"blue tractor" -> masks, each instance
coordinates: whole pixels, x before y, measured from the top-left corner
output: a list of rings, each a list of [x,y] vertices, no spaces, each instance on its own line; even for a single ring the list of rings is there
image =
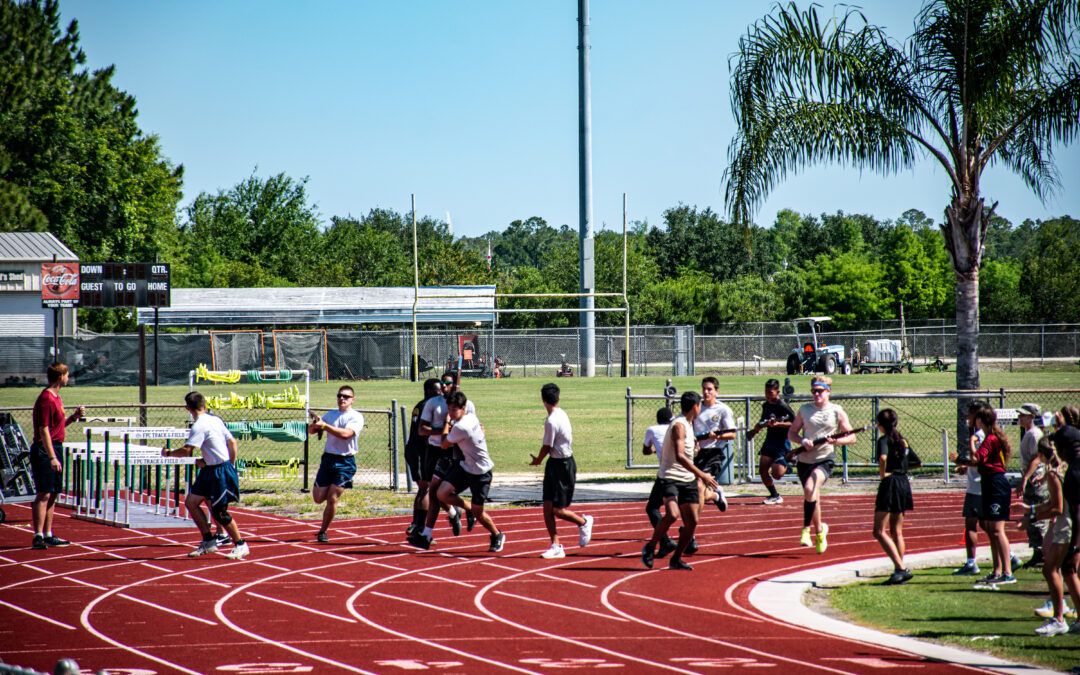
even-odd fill
[[[846,358],[844,345],[827,345],[819,340],[817,329],[821,323],[832,320],[828,315],[798,318],[792,321],[797,342],[797,346],[791,352],[787,358],[786,367],[787,374],[791,375],[805,373],[822,373],[831,375],[838,372],[850,375],[852,368],[851,361]],[[800,331],[800,325],[806,323],[808,330],[805,336]]]

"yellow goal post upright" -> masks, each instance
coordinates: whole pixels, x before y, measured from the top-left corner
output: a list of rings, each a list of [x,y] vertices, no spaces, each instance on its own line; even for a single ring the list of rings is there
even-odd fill
[[[531,312],[536,313],[569,312],[624,312],[624,348],[621,369],[622,376],[629,376],[630,338],[630,309],[627,291],[627,195],[623,193],[623,230],[622,293],[546,293],[524,294],[496,293],[476,295],[469,297],[493,298],[496,306],[491,310],[496,316],[501,313]],[[581,309],[580,307],[568,308],[532,308],[498,309],[497,304],[498,298],[577,298],[622,297],[623,307]],[[417,315],[429,311],[440,311],[418,309],[419,299],[460,298],[457,294],[433,294],[421,295],[419,284],[416,207],[414,194],[411,201],[412,207],[414,262],[414,301],[412,311],[412,380],[416,382],[419,378]]]

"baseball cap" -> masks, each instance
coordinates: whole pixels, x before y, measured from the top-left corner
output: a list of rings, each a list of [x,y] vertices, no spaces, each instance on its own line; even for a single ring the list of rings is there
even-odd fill
[[[1038,404],[1032,403],[1023,403],[1018,409],[1018,413],[1022,415],[1039,416],[1041,413],[1041,408]]]

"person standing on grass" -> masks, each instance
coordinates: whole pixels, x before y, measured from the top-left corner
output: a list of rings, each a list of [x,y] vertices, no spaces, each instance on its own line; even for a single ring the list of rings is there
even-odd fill
[[[438,487],[437,497],[441,502],[469,512],[490,534],[489,552],[500,552],[503,548],[506,537],[497,527],[488,513],[484,509],[492,479],[493,462],[487,448],[485,432],[477,416],[468,410],[468,400],[463,392],[455,391],[447,398],[448,414],[448,428],[441,441],[443,449],[448,450],[455,444],[461,452],[461,460],[453,465],[445,478]],[[467,489],[471,494],[471,504],[466,504],[459,495]]]
[[[555,517],[570,522],[578,527],[579,547],[585,547],[591,539],[593,520],[591,515],[582,517],[568,508],[572,502],[576,481],[576,465],[572,449],[572,429],[568,415],[560,406],[560,388],[552,382],[541,387],[541,400],[548,413],[544,426],[542,446],[538,455],[532,456],[531,466],[538,466],[548,457],[544,472],[542,501],[545,524],[552,544],[541,556],[546,559],[561,558],[565,557],[564,549],[559,540]]]
[[[1057,455],[1049,437],[1042,436],[1037,446],[1037,453],[1046,470],[1047,501],[1037,504],[1029,504],[1017,527],[1028,530],[1033,523],[1052,523],[1052,527],[1043,538],[1042,572],[1050,593],[1050,598],[1045,605],[1035,610],[1036,614],[1047,618],[1046,623],[1034,631],[1038,634],[1051,637],[1070,631],[1066,619],[1067,608],[1064,601],[1064,586],[1063,581],[1067,580],[1073,599],[1080,598],[1080,587],[1075,574],[1063,578],[1060,569],[1068,549],[1072,525],[1065,508],[1062,479],[1066,465]],[[1074,609],[1071,616],[1077,616]]]
[[[835,445],[853,445],[855,437],[844,432],[852,432],[852,427],[845,411],[838,405],[830,402],[832,378],[822,375],[815,375],[811,381],[811,393],[814,401],[801,406],[788,432],[788,439],[793,448],[792,454],[797,456],[797,472],[804,491],[804,517],[800,540],[800,546],[814,546],[818,554],[824,553],[827,548],[828,525],[823,522],[820,501],[820,490],[835,467]],[[816,534],[815,541],[811,544],[811,524]]]
[[[981,480],[978,472],[961,463],[957,463],[956,472],[965,476],[966,484],[965,496],[962,511],[964,519],[964,541],[967,557],[964,565],[952,572],[953,576],[973,576],[978,574],[980,570],[976,558],[979,522],[982,518]],[[982,401],[970,401],[967,410],[967,423],[969,430],[969,448],[967,456],[971,456],[980,445],[985,436],[983,432],[975,428],[975,415],[981,409],[989,405]]]
[[[646,568],[652,568],[657,546],[675,520],[681,517],[683,524],[677,544],[669,562],[669,569],[680,570],[692,570],[692,566],[682,561],[682,556],[693,539],[698,520],[699,498],[699,484],[714,490],[718,487],[714,478],[694,465],[695,444],[693,422],[700,411],[701,398],[696,392],[688,391],[681,396],[680,405],[683,414],[673,420],[663,443],[657,480],[665,508],[664,514],[655,527],[650,540],[642,549],[642,561]]]
[[[433,543],[431,536],[439,513],[438,504],[446,509],[454,536],[458,536],[462,530],[460,509],[441,502],[437,496],[439,487],[459,459],[453,446],[443,446],[441,436],[449,421],[449,410],[447,402],[450,396],[458,390],[458,377],[453,371],[445,371],[440,378],[441,393],[427,401],[423,410],[419,427],[419,433],[427,438],[428,461],[432,471],[429,476],[429,506],[422,530],[415,532],[406,539],[411,545],[426,549]],[[471,510],[466,510],[468,532],[472,530],[475,523]],[[473,403],[468,400],[466,412],[475,415],[476,411]]]
[[[212,519],[228,533],[235,545],[226,557],[233,560],[240,560],[249,554],[249,546],[240,534],[237,526],[228,510],[228,503],[239,500],[238,476],[235,465],[238,447],[236,441],[221,418],[207,412],[205,396],[193,390],[185,396],[185,407],[194,420],[184,445],[179,449],[162,448],[161,453],[163,457],[188,457],[198,450],[202,456],[196,462],[199,471],[185,498],[185,505],[202,536],[202,542],[187,555],[193,558],[218,551],[218,545],[202,507],[204,501],[209,509]]]
[[[909,450],[908,444],[897,428],[898,418],[894,410],[886,408],[880,411],[876,418],[880,435],[877,442],[877,448],[880,482],[876,498],[873,531],[875,537],[894,565],[894,572],[884,584],[895,585],[906,583],[913,577],[912,572],[904,567],[905,544],[902,529],[905,512],[913,509],[912,493],[907,473]]]
[[[1065,462],[1067,466],[1062,483],[1062,490],[1066,512],[1071,520],[1071,529],[1066,552],[1062,564],[1062,573],[1073,595],[1074,603],[1080,602],[1080,598],[1074,585],[1080,563],[1080,410],[1075,406],[1065,406],[1055,416],[1055,424],[1057,428],[1052,438],[1058,457]],[[1080,620],[1070,627],[1070,633],[1080,633]]]
[[[762,483],[770,493],[763,504],[783,504],[783,499],[775,488],[774,481],[782,479],[788,468],[786,457],[791,448],[787,434],[795,415],[788,403],[780,398],[780,385],[778,379],[770,379],[766,382],[764,391],[765,399],[762,407],[761,421],[745,434],[747,441],[751,441],[761,428],[766,429],[766,435],[760,451],[759,472]]]
[[[1041,407],[1034,403],[1023,403],[1018,410],[1018,421],[1022,431],[1020,444],[1021,480],[1016,489],[1016,496],[1028,505],[1037,505],[1045,503],[1049,500],[1045,466],[1037,450],[1038,443],[1043,437],[1043,431],[1034,425],[1035,418],[1041,415]],[[1043,538],[1047,533],[1049,522],[1045,520],[1029,521],[1025,528],[1029,545],[1033,551],[1032,558],[1022,567],[1033,567],[1041,565],[1043,561]]]
[[[85,406],[78,406],[70,416],[66,416],[59,390],[68,384],[69,370],[64,363],[53,363],[45,370],[48,384],[35,401],[32,414],[33,436],[30,459],[35,488],[35,497],[32,504],[32,520],[34,531],[32,549],[46,550],[49,546],[58,547],[69,546],[70,542],[54,535],[52,528],[56,500],[63,489],[64,445],[66,426],[85,416]]]
[[[321,543],[329,543],[328,530],[336,513],[338,501],[346,489],[351,489],[353,478],[357,470],[355,456],[358,451],[358,437],[364,426],[365,420],[363,414],[351,408],[356,396],[351,386],[343,385],[337,392],[337,410],[328,411],[321,417],[311,412],[313,419],[308,428],[308,434],[315,434],[320,438],[326,433],[326,442],[312,490],[312,498],[317,505],[325,503],[321,527],[315,539]]]
[[[979,446],[970,457],[960,458],[955,452],[950,454],[950,460],[977,468],[981,477],[982,499],[982,514],[981,525],[989,536],[993,565],[992,573],[978,580],[978,585],[995,585],[1015,583],[1008,540],[1005,531],[1005,524],[1010,518],[1010,500],[1012,491],[1005,473],[1012,450],[1007,437],[997,424],[997,417],[993,408],[986,406],[980,408],[974,415],[976,429],[983,431],[985,436]]]
[[[428,463],[427,438],[419,433],[420,419],[427,401],[439,394],[439,379],[430,377],[423,384],[423,399],[414,406],[410,419],[409,435],[405,448],[405,459],[411,478],[418,485],[413,506],[413,519],[406,532],[407,537],[423,529],[429,504],[428,490],[435,457]]]

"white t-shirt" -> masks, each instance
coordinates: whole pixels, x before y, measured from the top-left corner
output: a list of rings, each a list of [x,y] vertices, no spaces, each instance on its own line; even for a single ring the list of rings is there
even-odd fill
[[[445,396],[439,395],[428,400],[421,414],[421,421],[426,423],[436,430],[441,430],[445,424],[448,412],[448,406]],[[433,434],[428,437],[428,444],[441,448],[442,434]],[[476,414],[475,406],[470,399],[466,405],[466,413]]]
[[[330,411],[321,416],[324,422],[335,427],[350,429],[355,432],[350,438],[344,439],[326,432],[325,453],[344,456],[352,456],[358,453],[358,436],[363,428],[365,421],[363,414],[351,409],[344,413],[337,410]]]
[[[703,405],[698,416],[694,419],[693,426],[694,434],[697,435],[721,429],[732,429],[736,427],[733,411],[725,403],[717,402],[707,408]],[[713,438],[711,439],[703,439],[698,442],[698,447],[703,449],[722,446],[731,442]]]
[[[233,436],[220,417],[207,413],[199,414],[189,431],[189,435],[185,444],[191,446],[199,448],[203,459],[208,466],[215,466],[229,461],[229,453],[227,443]]]
[[[651,447],[658,459],[661,453],[663,442],[670,425],[668,424],[657,424],[647,428],[644,440],[644,446]]]
[[[485,434],[482,426],[475,413],[467,412],[453,426],[447,434],[447,439],[452,443],[456,443],[463,454],[462,466],[469,474],[480,475],[492,471],[494,464],[488,453]]]
[[[567,412],[556,406],[545,420],[542,445],[552,447],[548,456],[558,459],[572,457],[572,430],[570,421]]]
[[[692,462],[694,457],[695,443],[692,425],[681,415],[674,419],[665,437],[662,448],[658,478],[681,482],[696,481],[696,476],[676,460],[677,453],[674,445],[673,434],[676,425],[683,427],[685,432],[683,443],[684,454]]]
[[[981,495],[981,478],[976,466],[968,466],[966,473],[967,482],[966,493],[974,495]],[[977,439],[975,446],[977,449],[985,438],[985,432],[982,430],[975,430],[972,435]]]

